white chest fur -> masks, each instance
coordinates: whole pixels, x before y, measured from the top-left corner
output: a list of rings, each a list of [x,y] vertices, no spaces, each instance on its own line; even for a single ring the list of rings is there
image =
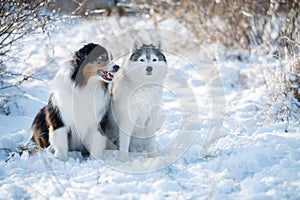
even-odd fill
[[[78,150],[82,149],[82,141],[88,136],[89,132],[93,131],[98,128],[100,122],[106,111],[107,106],[109,102],[109,94],[102,87],[98,78],[94,77],[90,78],[87,85],[83,87],[75,87],[75,83],[70,80],[70,72],[63,71],[58,73],[53,81],[52,87],[52,91],[54,96],[54,102],[59,109],[61,116],[66,128],[70,130],[72,135],[70,142],[70,149]]]
[[[133,91],[129,98],[129,107],[128,112],[131,119],[135,121],[136,125],[142,128],[144,127],[147,120],[151,115],[151,112],[153,112],[153,109],[161,104],[162,90],[162,86],[155,84],[150,83],[141,86]]]

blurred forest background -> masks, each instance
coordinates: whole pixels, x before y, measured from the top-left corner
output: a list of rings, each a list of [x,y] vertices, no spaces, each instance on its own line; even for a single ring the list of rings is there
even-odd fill
[[[0,113],[10,114],[6,103],[10,99],[2,95],[1,91],[11,88],[16,88],[25,81],[30,81],[34,76],[17,73],[7,70],[6,62],[15,58],[10,53],[11,47],[20,39],[38,30],[47,32],[46,26],[56,20],[74,17],[91,18],[97,17],[106,18],[113,16],[119,18],[130,16],[143,19],[147,18],[153,21],[154,26],[160,22],[169,19],[174,19],[186,26],[195,41],[199,46],[206,43],[217,43],[237,53],[234,58],[243,62],[245,51],[247,55],[258,53],[268,55],[278,60],[281,66],[271,73],[272,81],[266,81],[269,87],[276,88],[272,96],[272,101],[287,101],[294,106],[283,104],[281,108],[276,110],[277,114],[299,116],[300,84],[300,1],[296,0],[253,0],[193,0],[189,1],[177,0],[164,0],[160,1],[146,0],[135,1],[131,0],[74,0],[70,1],[64,0],[1,0],[0,7]],[[18,80],[12,83],[11,79]]]

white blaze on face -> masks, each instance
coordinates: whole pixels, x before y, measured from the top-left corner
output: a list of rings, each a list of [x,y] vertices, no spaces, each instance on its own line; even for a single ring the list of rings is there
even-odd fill
[[[139,49],[135,50],[132,54],[129,60],[129,62],[125,69],[127,74],[134,79],[139,79],[146,78],[146,80],[151,79],[156,80],[163,79],[166,73],[167,69],[167,63],[165,57],[160,50],[156,48],[152,45],[144,45]]]

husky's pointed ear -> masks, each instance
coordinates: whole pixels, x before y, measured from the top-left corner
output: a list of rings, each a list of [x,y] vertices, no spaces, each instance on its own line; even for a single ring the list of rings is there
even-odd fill
[[[143,46],[142,42],[137,38],[136,38],[133,43],[132,50],[131,48],[132,52],[135,52]]]
[[[161,40],[159,40],[156,42],[156,46],[160,51],[162,46]]]
[[[156,48],[160,50],[162,46],[161,38],[159,37],[153,40],[153,44]]]

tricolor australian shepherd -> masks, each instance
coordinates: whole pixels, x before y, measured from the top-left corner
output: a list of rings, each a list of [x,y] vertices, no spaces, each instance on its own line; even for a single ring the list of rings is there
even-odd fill
[[[33,134],[32,138],[40,148],[45,148],[50,145],[54,151],[54,155],[59,159],[65,161],[68,159],[68,151],[77,150],[83,152],[89,152],[92,159],[100,159],[106,146],[106,136],[104,136],[99,124],[106,112],[110,101],[110,95],[108,90],[108,86],[119,67],[112,62],[112,56],[108,49],[96,44],[89,43],[74,54],[73,59],[67,67],[58,71],[51,85],[51,95],[48,104],[38,112],[34,120],[32,126],[33,130]]]

